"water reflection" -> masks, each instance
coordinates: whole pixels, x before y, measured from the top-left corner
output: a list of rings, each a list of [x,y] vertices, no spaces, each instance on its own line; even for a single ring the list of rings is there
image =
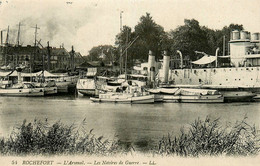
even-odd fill
[[[198,117],[202,119],[209,115],[213,118],[221,117],[221,123],[225,124],[229,122],[234,123],[238,120],[242,120],[245,115],[249,116],[247,121],[251,124],[255,123],[259,129],[260,121],[259,117],[260,111],[259,107],[260,103],[244,103],[210,104],[195,104],[173,103],[168,103],[141,105],[135,105],[92,103],[87,97],[63,96],[50,96],[52,97],[28,98],[0,97],[0,136],[5,136],[9,135],[12,129],[15,124],[21,124],[24,119],[28,121],[33,121],[35,118],[44,120],[46,117],[51,124],[59,120],[66,124],[79,124],[85,117],[87,121],[87,129],[94,129],[94,133],[98,136],[102,135],[106,138],[113,139],[116,134],[118,138],[128,146],[132,146],[136,149],[145,151],[156,145],[158,141],[163,135],[172,134],[179,134],[181,127],[186,127]]]

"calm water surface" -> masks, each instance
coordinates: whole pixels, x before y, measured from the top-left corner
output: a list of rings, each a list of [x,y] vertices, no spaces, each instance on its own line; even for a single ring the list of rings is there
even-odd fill
[[[246,114],[248,118],[247,123],[254,124],[259,128],[260,124],[260,103],[242,103],[208,104],[171,103],[164,103],[141,105],[113,104],[95,103],[91,102],[88,98],[80,96],[76,98],[73,96],[51,96],[53,97],[28,98],[4,97],[0,97],[0,137],[9,135],[16,124],[21,124],[25,118],[28,121],[33,121],[35,118],[43,120],[47,118],[51,124],[59,120],[64,123],[69,125],[73,123],[78,124],[85,118],[87,119],[87,127],[90,131],[92,128],[96,136],[101,136],[102,135],[106,138],[113,139],[115,135],[122,141],[133,146],[137,149],[142,151],[150,149],[152,146],[157,145],[158,140],[164,135],[171,134],[178,134],[181,127],[188,127],[195,119],[199,118],[203,119],[208,115],[213,118],[221,117],[221,122],[224,126],[230,123],[234,123],[238,120],[242,120]]]

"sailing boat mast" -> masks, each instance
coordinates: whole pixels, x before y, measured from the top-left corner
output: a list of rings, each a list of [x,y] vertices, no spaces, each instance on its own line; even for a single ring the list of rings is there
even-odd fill
[[[7,54],[7,50],[9,39],[9,24],[8,27],[7,32],[5,45],[4,56],[4,65],[7,66],[7,56],[6,58]]]
[[[37,25],[37,23],[35,27],[32,28],[35,28],[35,37],[34,48],[35,46],[34,51],[34,57],[32,58],[31,56],[30,63],[30,72],[32,72],[32,64],[34,64],[34,60],[36,56],[37,48],[37,30],[40,29]]]
[[[19,22],[18,26],[18,30],[17,43],[18,47],[20,44],[20,38],[21,26],[25,26],[20,23],[22,22]]]
[[[122,49],[122,44],[120,47],[120,56],[119,60],[120,70],[120,74],[122,74],[123,61],[123,57],[122,54],[123,56],[122,52],[123,50]],[[120,11],[120,33],[122,36],[122,15],[123,11]]]
[[[125,80],[127,80],[127,50],[126,48],[126,52],[125,63]],[[126,36],[127,34],[126,39],[126,44],[128,44],[128,31],[127,29]]]
[[[223,37],[223,56],[225,56],[225,34]]]
[[[18,30],[17,42],[17,46],[19,46],[19,42],[20,34],[20,27],[21,25],[19,21]]]

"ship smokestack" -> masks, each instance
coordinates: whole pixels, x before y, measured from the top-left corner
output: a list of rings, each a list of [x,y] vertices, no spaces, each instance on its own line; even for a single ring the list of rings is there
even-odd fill
[[[22,82],[22,78],[21,74],[22,70],[21,68],[17,68],[17,72],[18,80],[18,84],[21,84]]]
[[[154,81],[155,69],[155,56],[153,55],[151,50],[149,50],[148,66],[148,77],[149,81],[153,82]]]
[[[74,55],[75,53],[74,48],[72,45],[72,50],[70,56],[71,54],[71,70],[73,73],[75,68],[74,59]]]
[[[170,57],[168,56],[166,51],[164,51],[163,56],[163,82],[166,83],[168,82],[169,68]]]

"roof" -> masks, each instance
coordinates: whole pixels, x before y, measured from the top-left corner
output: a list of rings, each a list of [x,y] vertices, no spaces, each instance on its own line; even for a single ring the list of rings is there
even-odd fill
[[[86,68],[93,67],[93,65],[85,61],[86,62],[84,62],[77,67],[79,68]]]
[[[53,74],[47,71],[44,71],[45,72],[43,73],[43,71],[38,71],[40,72],[34,73],[21,73],[21,76],[24,77],[34,77],[39,76],[43,74],[44,74],[45,78],[46,77],[59,77],[63,75],[59,75]],[[18,75],[17,71],[11,72],[13,71],[4,72],[0,71],[0,77],[6,77],[7,75],[12,76],[18,76]]]

